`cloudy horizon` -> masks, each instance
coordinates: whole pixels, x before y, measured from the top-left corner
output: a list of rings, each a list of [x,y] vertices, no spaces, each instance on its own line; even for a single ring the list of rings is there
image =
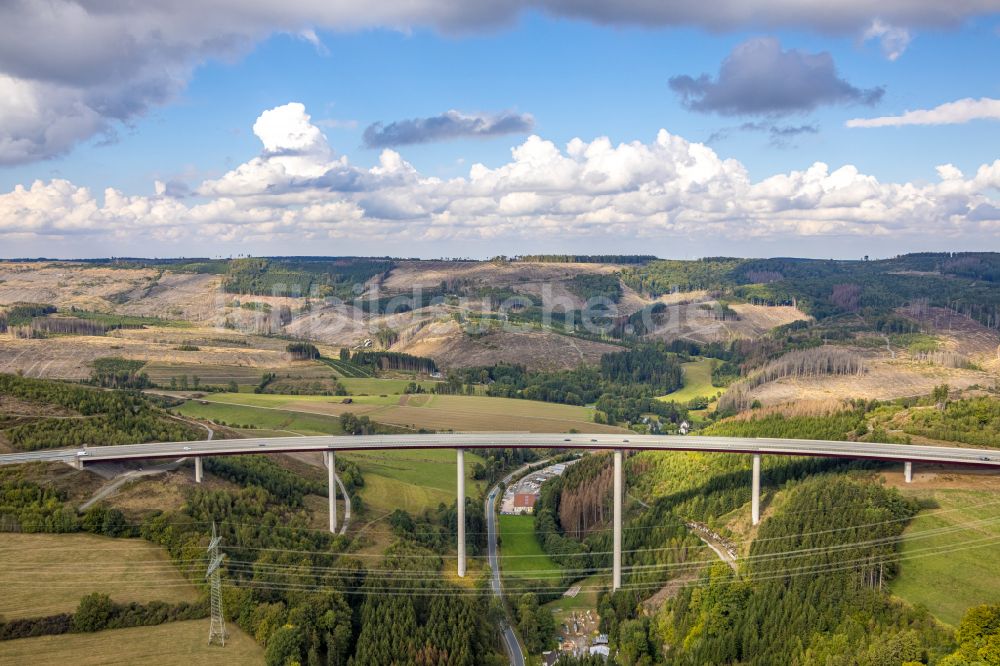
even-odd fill
[[[628,2],[615,7],[543,1],[516,3],[390,3],[377,7],[293,0],[279,13],[266,3],[234,8],[212,0],[195,8],[180,0],[155,8],[123,6],[97,11],[85,0],[58,0],[47,13],[22,3],[0,11],[0,257],[307,255],[487,256],[545,252],[636,253],[682,258],[712,255],[836,257],[889,256],[910,251],[1000,249],[1000,88],[981,54],[1000,54],[999,9],[989,0],[963,0],[946,11],[932,2],[887,3],[875,15],[863,2],[826,5],[759,0],[704,11]]]

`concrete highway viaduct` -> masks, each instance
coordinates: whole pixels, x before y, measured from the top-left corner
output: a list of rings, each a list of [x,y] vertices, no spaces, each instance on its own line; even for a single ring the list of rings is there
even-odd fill
[[[336,532],[336,509],[335,456],[338,451],[423,449],[455,449],[457,458],[458,576],[466,574],[464,450],[470,449],[513,448],[555,448],[612,451],[614,460],[613,508],[613,590],[621,587],[623,452],[627,450],[676,451],[696,451],[752,455],[752,522],[758,524],[760,517],[760,464],[762,455],[807,456],[878,460],[903,463],[906,482],[912,481],[912,466],[914,462],[1000,469],[1000,451],[972,448],[815,440],[689,436],[662,436],[607,434],[448,433],[438,434],[292,437],[157,443],[75,449],[55,449],[0,455],[0,465],[45,461],[66,462],[82,468],[86,463],[106,461],[134,461],[152,459],[192,457],[195,462],[196,481],[202,481],[202,458],[211,456],[307,452],[323,452],[328,471],[330,530]]]

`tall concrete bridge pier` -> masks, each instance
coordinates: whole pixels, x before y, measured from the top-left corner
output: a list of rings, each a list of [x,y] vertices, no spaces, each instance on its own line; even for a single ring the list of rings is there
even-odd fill
[[[428,449],[456,449],[458,576],[465,576],[467,569],[466,547],[464,449],[523,448],[558,448],[613,452],[614,473],[613,492],[613,589],[622,587],[623,451],[696,451],[752,455],[751,518],[754,525],[760,522],[761,455],[808,456],[889,461],[903,464],[905,482],[913,482],[913,462],[964,466],[1000,470],[1000,454],[990,449],[841,441],[692,436],[674,437],[613,434],[443,433],[432,434],[346,436],[321,436],[190,441],[98,447],[56,449],[0,454],[0,466],[36,462],[64,462],[83,469],[85,463],[96,462],[194,458],[196,483],[203,480],[203,457],[213,456],[307,452],[323,452],[328,473],[328,492],[331,533],[337,530],[335,455],[337,451]]]

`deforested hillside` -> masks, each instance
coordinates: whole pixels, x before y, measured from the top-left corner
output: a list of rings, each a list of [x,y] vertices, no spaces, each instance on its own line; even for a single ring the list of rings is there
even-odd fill
[[[769,363],[746,379],[732,385],[720,402],[719,407],[722,411],[740,411],[749,407],[751,403],[753,389],[769,382],[785,378],[793,378],[836,376],[862,376],[867,372],[868,368],[863,359],[855,353],[832,346],[825,346],[816,348],[792,351]]]
[[[611,264],[566,262],[494,261],[402,261],[396,266],[380,286],[389,294],[409,292],[415,287],[427,290],[442,290],[453,294],[464,288],[473,289],[480,287],[517,287],[526,291],[541,291],[542,285],[567,282],[581,275],[608,275],[616,273],[622,267]]]
[[[83,378],[93,359],[114,355],[161,364],[240,366],[270,370],[283,365],[280,340],[290,338],[320,345],[322,353],[336,354],[338,349],[394,351],[433,359],[442,370],[512,363],[540,370],[570,369],[580,364],[597,364],[604,353],[649,342],[697,343],[715,363],[712,388],[730,392],[721,405],[746,409],[756,401],[773,405],[798,396],[815,399],[917,395],[944,381],[960,388],[990,383],[998,365],[997,290],[992,288],[993,254],[940,254],[908,255],[880,261],[712,258],[692,261],[656,260],[646,257],[539,255],[483,261],[405,260],[380,257],[282,257],[168,260],[134,259],[0,263],[0,369],[50,377]],[[787,353],[819,345],[861,358],[866,371],[764,368]],[[15,321],[4,314],[20,302],[51,308]],[[129,326],[113,325],[113,317],[137,317]],[[767,352],[746,355],[740,344]]]
[[[540,330],[508,331],[498,327],[484,332],[468,331],[452,318],[433,322],[421,328],[413,337],[393,345],[392,349],[433,358],[444,368],[457,368],[490,365],[496,363],[520,363],[535,369],[570,369],[582,363],[596,363],[604,353],[620,350],[620,347],[597,341],[577,338],[550,331]]]
[[[6,414],[0,413],[0,445],[19,451],[31,451],[47,448],[132,444],[150,441],[173,441],[195,439],[201,434],[185,422],[173,419],[140,395],[115,391],[105,391],[65,383],[0,374],[0,406],[6,411],[11,408],[14,417],[8,421]],[[104,376],[95,371],[95,384],[115,383],[125,377],[109,369]],[[134,369],[126,369],[125,374],[135,378]],[[132,382],[134,386],[142,387],[140,382]]]

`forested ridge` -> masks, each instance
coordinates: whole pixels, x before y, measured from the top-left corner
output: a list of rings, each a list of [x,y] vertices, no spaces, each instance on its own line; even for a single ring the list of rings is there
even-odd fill
[[[331,664],[441,663],[458,665],[495,664],[496,643],[484,594],[457,587],[425,572],[442,568],[441,554],[454,547],[454,505],[433,518],[424,519],[420,532],[435,520],[443,521],[443,540],[429,549],[404,533],[386,552],[385,561],[378,563],[344,552],[350,541],[309,527],[309,518],[299,499],[306,492],[323,489],[291,479],[286,471],[271,466],[244,469],[238,480],[230,471],[229,478],[250,484],[236,491],[194,489],[181,511],[153,516],[142,528],[143,537],[166,546],[173,557],[180,559],[204,544],[206,526],[217,520],[224,549],[228,556],[225,576],[233,582],[226,590],[226,613],[265,647],[268,666]],[[473,504],[467,510],[474,516],[483,512]],[[473,525],[472,534],[485,531]]]
[[[27,451],[40,449],[92,445],[96,446],[130,444],[152,441],[177,441],[198,439],[201,433],[184,422],[168,416],[139,393],[122,391],[105,391],[56,381],[27,378],[14,375],[0,374],[0,394],[18,398],[40,406],[56,405],[73,411],[75,415],[52,417],[40,416],[2,431],[3,436],[16,449]]]
[[[280,258],[262,258],[229,259],[222,289],[229,293],[255,295],[294,296],[323,298],[332,297],[347,299],[356,295],[355,286],[363,284],[374,277],[388,272],[394,264],[390,259],[346,257],[342,258],[308,257]]]
[[[970,317],[989,327],[1000,328],[1000,291],[994,287],[1000,270],[1000,253],[961,252],[957,253],[916,253],[883,260],[842,261],[786,258],[759,259],[707,258],[694,261],[659,260],[622,270],[623,281],[631,287],[654,296],[679,291],[707,290],[749,302],[771,305],[795,305],[819,320],[845,313],[885,314],[900,306],[919,301],[946,308]]]
[[[883,587],[896,571],[895,541],[917,508],[894,491],[874,484],[833,477],[813,477],[792,488],[782,509],[763,522],[738,577],[726,567],[714,566],[696,587],[684,588],[665,610],[664,653],[675,664],[725,663],[768,664],[899,664],[903,662],[925,662],[930,655],[939,655],[951,648],[949,634],[923,610],[909,608],[891,599]]]
[[[888,595],[888,584],[898,569],[900,535],[917,508],[913,502],[874,482],[870,474],[876,463],[828,459],[763,457],[764,497],[780,490],[784,496],[758,530],[735,574],[725,565],[710,566],[716,559],[684,524],[694,520],[726,533],[734,509],[746,510],[750,497],[748,456],[693,453],[659,454],[646,452],[626,457],[626,519],[623,537],[623,590],[599,598],[602,628],[610,632],[618,664],[832,664],[899,665],[905,662],[934,663],[954,649],[952,634],[925,610],[908,607]],[[539,542],[551,557],[580,576],[610,567],[611,455],[593,455],[543,485],[534,524]],[[969,432],[973,423],[988,423],[996,401],[985,398],[949,402],[947,387],[939,387],[933,397],[884,403],[858,400],[836,408],[787,414],[772,410],[719,421],[704,430],[705,434],[892,441],[884,426],[902,414],[925,414],[930,421],[949,418]],[[637,612],[643,601],[669,580],[705,568],[705,572],[654,615]],[[989,650],[987,638],[975,638],[965,654]],[[947,664],[970,663],[953,656]]]

